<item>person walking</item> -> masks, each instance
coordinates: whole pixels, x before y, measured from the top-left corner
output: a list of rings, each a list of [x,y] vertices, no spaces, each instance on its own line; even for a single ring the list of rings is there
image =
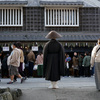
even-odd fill
[[[17,50],[17,43],[13,43],[15,44],[11,45],[11,47],[13,50],[11,53],[10,57],[9,55],[9,62],[8,60],[9,64],[9,74],[11,81],[6,84],[12,84],[14,79],[14,77],[15,75],[20,78],[21,78],[21,84],[24,80],[24,78],[20,75],[18,71],[18,67],[20,66],[20,52],[18,48]]]
[[[55,39],[58,38],[62,37],[60,34],[55,31],[51,31],[47,34],[46,38],[51,39],[50,41],[46,43],[44,47],[43,58],[44,58],[43,61],[43,68],[44,76],[46,80],[51,81],[51,86],[48,87],[51,88],[55,88],[53,89],[59,88],[57,84],[57,81],[60,80],[60,76],[64,76],[64,65],[65,61],[64,58],[65,60],[64,50],[63,46]]]
[[[33,76],[33,69],[35,61],[35,55],[33,51],[31,49],[27,56],[27,57],[29,64],[29,68],[28,66],[29,70],[29,76]]]
[[[17,42],[17,48],[19,49],[20,53],[20,66],[18,68],[20,75],[24,77],[25,81],[26,79],[26,77],[23,71],[24,58],[24,54],[22,49],[21,48],[21,43],[19,42]],[[17,81],[17,77],[15,75],[14,80],[15,83]]]
[[[90,63],[91,65],[91,69],[94,65],[95,67],[94,66],[95,70],[95,81],[97,90],[100,91],[100,39],[98,39],[98,43],[93,49],[91,55],[91,59]]]
[[[84,67],[84,73],[85,77],[90,77],[90,61],[91,57],[90,57],[88,52],[86,52],[85,55],[85,57],[84,57],[82,66]]]
[[[74,77],[78,77],[79,76],[79,72],[78,61],[78,57],[76,52],[74,52],[74,55],[72,60],[73,64],[74,73]]]

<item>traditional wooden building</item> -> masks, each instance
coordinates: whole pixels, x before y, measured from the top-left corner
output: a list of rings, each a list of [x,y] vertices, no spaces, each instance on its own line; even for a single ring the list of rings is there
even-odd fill
[[[63,44],[64,48],[65,46],[65,51],[68,52],[75,52],[73,51],[80,52],[91,51],[91,50],[96,43],[98,38],[100,38],[100,0],[0,0],[0,42],[1,50],[3,46],[4,47],[10,46],[13,42],[17,41],[21,41],[23,45],[23,48],[27,49],[30,48],[35,45],[39,46],[40,50],[48,40],[44,38],[49,31],[54,30],[61,34],[63,37],[58,40]]]

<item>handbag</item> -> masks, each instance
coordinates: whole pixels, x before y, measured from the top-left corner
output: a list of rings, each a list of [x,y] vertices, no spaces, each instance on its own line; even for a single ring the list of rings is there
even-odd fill
[[[25,67],[25,63],[23,63],[22,66],[22,71],[24,71]]]
[[[67,69],[69,69],[69,63],[68,62],[66,63]]]
[[[37,70],[38,66],[39,65],[34,65],[33,70]]]
[[[7,64],[9,67],[10,63],[11,56],[8,56],[7,60]]]

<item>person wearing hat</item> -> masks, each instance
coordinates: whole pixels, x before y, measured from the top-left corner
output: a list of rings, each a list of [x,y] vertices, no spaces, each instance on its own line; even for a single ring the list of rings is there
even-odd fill
[[[50,41],[45,44],[43,52],[43,71],[45,79],[51,81],[51,86],[49,86],[49,88],[53,88],[54,89],[59,88],[57,85],[57,81],[60,80],[60,76],[64,76],[64,58],[65,60],[64,56],[65,58],[64,53],[64,49],[62,45],[55,39],[58,38],[62,37],[60,34],[55,31],[52,31],[48,33],[46,37],[46,38],[51,39]]]
[[[95,70],[95,81],[97,90],[100,91],[100,39],[98,39],[98,43],[93,49],[91,55],[91,59],[90,63],[91,65],[91,69],[94,65],[95,67],[94,66]]]

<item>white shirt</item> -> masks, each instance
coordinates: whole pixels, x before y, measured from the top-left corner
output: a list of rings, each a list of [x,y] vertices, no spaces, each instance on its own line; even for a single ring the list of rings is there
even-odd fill
[[[98,49],[100,48],[100,45],[96,45],[93,49],[91,55],[91,59],[90,64],[91,62],[91,67],[93,67],[94,66],[94,62],[100,62],[100,49],[99,51]],[[96,51],[98,50],[98,52]]]

